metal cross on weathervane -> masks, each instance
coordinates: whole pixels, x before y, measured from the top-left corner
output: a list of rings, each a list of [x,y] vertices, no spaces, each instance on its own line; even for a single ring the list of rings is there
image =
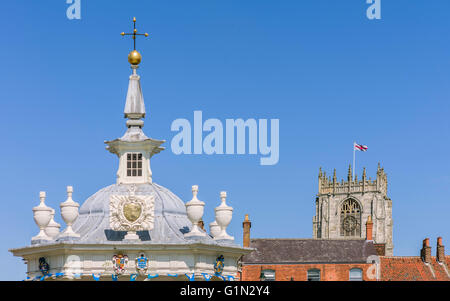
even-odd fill
[[[141,34],[137,32],[136,25],[136,19],[134,16],[133,21],[134,28],[133,33],[128,33],[122,32],[121,35],[123,36],[127,35],[131,35],[133,39],[134,43],[134,50],[136,50],[136,37],[139,36],[143,36],[147,37],[150,35],[147,33]]]

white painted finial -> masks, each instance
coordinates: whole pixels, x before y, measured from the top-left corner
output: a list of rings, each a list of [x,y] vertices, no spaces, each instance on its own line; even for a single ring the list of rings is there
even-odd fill
[[[223,204],[224,202],[225,204],[227,196],[227,192],[225,191],[221,191],[220,193],[220,197]]]
[[[69,198],[71,199],[72,197],[73,191],[73,187],[71,186],[67,186],[67,193]]]
[[[221,228],[217,223],[215,220],[209,224],[210,231],[210,235],[214,238],[221,234]]]
[[[226,229],[230,223],[232,218],[232,216],[233,208],[227,205],[226,202],[227,193],[225,191],[221,191],[223,192],[220,192],[221,204],[217,207],[215,209],[215,215],[217,223],[220,226],[221,230],[220,234],[214,237],[215,240],[234,240],[234,237],[231,236],[227,234]]]
[[[55,211],[52,207],[51,209],[52,210],[51,215],[51,219],[49,223],[45,229],[45,233],[50,237],[53,239],[57,237],[60,231],[60,224],[56,223],[54,220]]]
[[[198,185],[193,185],[192,188],[193,198],[196,199],[197,199],[198,189]]]
[[[191,232],[184,234],[185,237],[203,237],[207,234],[198,227],[198,223],[202,218],[204,210],[205,203],[197,199],[198,190],[198,186],[193,184],[192,189],[193,196],[192,200],[185,204],[188,217],[192,224]]]
[[[76,238],[80,237],[80,235],[74,232],[72,228],[73,223],[74,223],[78,216],[78,212],[79,204],[72,199],[73,187],[71,186],[67,186],[67,193],[68,197],[66,201],[60,204],[61,211],[61,215],[63,219],[67,226],[67,227],[61,235],[61,237],[67,237]]]
[[[46,206],[45,203],[46,194],[43,190],[39,194],[40,200],[40,204],[33,208],[33,214],[35,222],[40,230],[37,236],[32,238],[32,243],[39,243],[42,241],[48,241],[52,239],[45,233],[45,229],[51,220],[52,216],[51,217],[52,209]]]

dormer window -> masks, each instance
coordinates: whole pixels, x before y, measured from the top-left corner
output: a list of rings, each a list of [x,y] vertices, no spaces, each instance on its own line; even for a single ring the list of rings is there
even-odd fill
[[[127,156],[127,176],[130,177],[135,177],[142,176],[142,153],[128,153]]]

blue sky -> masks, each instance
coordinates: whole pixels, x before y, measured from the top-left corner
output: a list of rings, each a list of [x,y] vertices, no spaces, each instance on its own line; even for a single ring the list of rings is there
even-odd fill
[[[153,181],[170,189],[184,201],[191,200],[191,185],[199,185],[199,199],[206,202],[204,221],[212,222],[221,189],[228,192],[228,204],[234,207],[234,218],[227,231],[241,241],[243,216],[248,213],[252,222],[252,237],[311,237],[319,165],[330,174],[335,167],[339,178],[346,177],[354,140],[369,146],[369,152],[357,154],[357,175],[365,165],[369,176],[375,177],[377,162],[381,163],[388,175],[388,194],[393,201],[394,255],[418,255],[422,239],[430,236],[434,254],[437,235],[450,247],[450,161],[448,157],[450,121],[450,38],[449,1],[402,0],[382,1],[382,20],[371,21],[366,18],[366,0],[241,1],[180,1],[129,1],[82,0],[82,20],[67,20],[65,0],[43,1],[16,0],[3,2],[0,17],[3,38],[0,50],[0,88],[2,138],[0,147],[1,197],[0,225],[2,232],[0,251],[2,258],[1,280],[20,280],[25,278],[25,265],[7,249],[28,245],[38,229],[33,220],[32,207],[39,203],[39,190],[47,191],[47,205],[57,209],[66,196],[66,185],[74,185],[74,199],[80,203],[101,188],[114,183],[118,162],[116,157],[105,150],[103,141],[118,138],[126,131],[123,110],[130,71],[127,56],[132,46],[131,40],[120,37],[119,32],[131,30],[133,15],[138,19],[138,29],[149,32],[152,39],[137,42],[144,59],[139,70],[147,111],[144,130],[151,138],[167,140],[166,150],[152,158]],[[194,110],[203,110],[203,118],[256,118],[280,118],[280,162],[274,166],[259,166],[259,156],[208,155],[174,155],[170,149],[172,121],[178,118],[193,120]],[[64,227],[58,209],[56,219]]]

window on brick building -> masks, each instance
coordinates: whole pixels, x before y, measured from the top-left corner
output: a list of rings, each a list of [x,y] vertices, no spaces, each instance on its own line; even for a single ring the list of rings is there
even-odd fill
[[[260,280],[263,281],[275,281],[275,271],[273,270],[263,270],[261,271]]]
[[[356,268],[354,268],[350,270],[349,275],[349,281],[363,281],[362,273],[362,269]]]
[[[307,277],[308,281],[320,281],[320,270],[318,269],[311,269],[307,271]]]

